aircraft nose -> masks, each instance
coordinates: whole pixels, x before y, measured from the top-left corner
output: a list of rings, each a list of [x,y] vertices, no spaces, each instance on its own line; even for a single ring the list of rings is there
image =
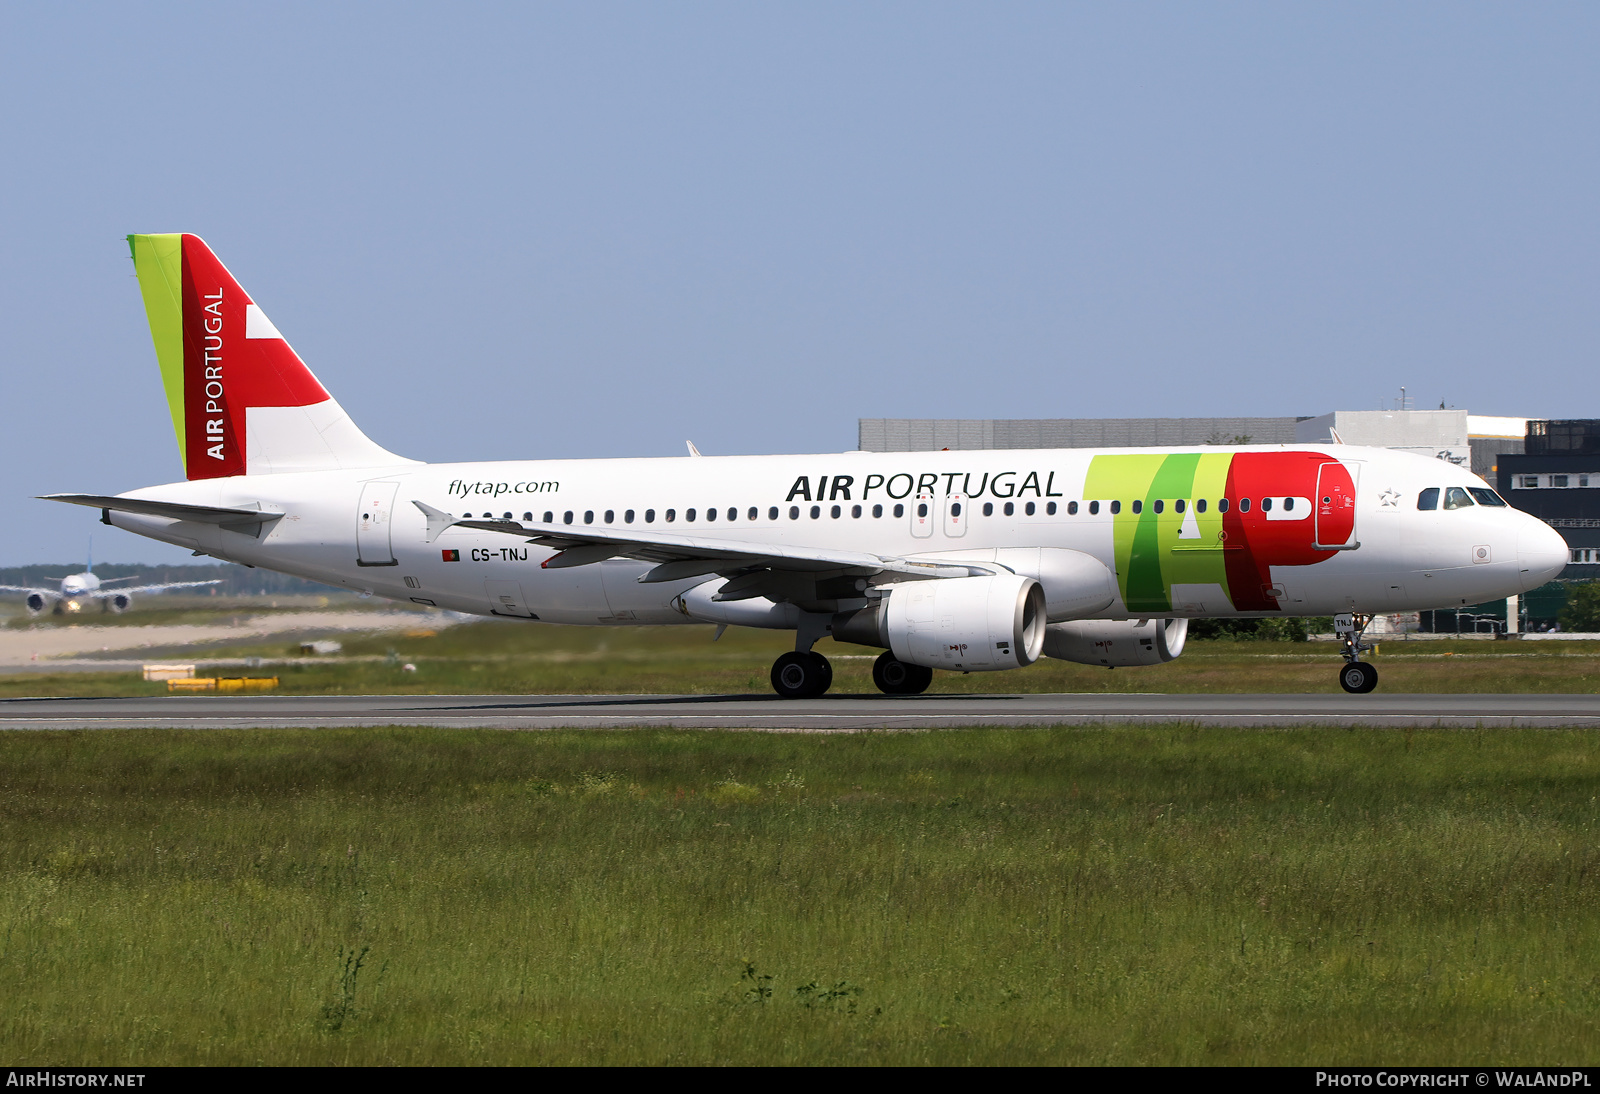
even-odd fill
[[[1525,592],[1556,578],[1567,565],[1570,555],[1569,548],[1560,533],[1542,521],[1531,517],[1519,533],[1518,544],[1519,567]]]

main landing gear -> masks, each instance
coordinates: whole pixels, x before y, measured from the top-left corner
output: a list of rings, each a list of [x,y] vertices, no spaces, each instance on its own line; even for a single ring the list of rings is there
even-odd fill
[[[833,672],[830,662],[820,654],[808,651],[796,651],[783,654],[774,663],[770,676],[773,688],[780,697],[792,699],[818,698],[827,692],[832,682]],[[876,659],[873,668],[873,681],[880,691],[889,695],[914,695],[923,693],[932,682],[933,669],[899,662],[888,650]]]
[[[821,697],[832,684],[833,672],[830,662],[820,654],[808,651],[795,651],[783,654],[774,663],[770,676],[772,686],[780,697],[790,699],[805,699]]]
[[[1366,694],[1374,690],[1378,681],[1378,672],[1374,665],[1360,660],[1360,655],[1372,649],[1372,645],[1362,642],[1362,636],[1371,619],[1370,615],[1355,614],[1334,616],[1335,631],[1341,641],[1341,655],[1346,663],[1339,669],[1339,682],[1345,692],[1355,694]]]
[[[914,695],[923,693],[931,683],[934,671],[930,668],[903,663],[897,660],[891,651],[886,651],[876,659],[873,668],[873,681],[880,691],[889,695]]]

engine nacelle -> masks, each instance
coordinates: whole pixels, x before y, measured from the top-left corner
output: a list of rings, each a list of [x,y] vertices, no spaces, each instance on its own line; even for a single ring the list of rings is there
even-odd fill
[[[125,612],[131,605],[131,599],[127,594],[119,593],[102,598],[102,602],[108,612],[119,614]]]
[[[1043,653],[1049,657],[1078,663],[1111,667],[1128,667],[1154,665],[1172,661],[1181,654],[1186,640],[1188,619],[1145,619],[1141,620],[1089,620],[1052,624],[1046,630],[1043,646]]]
[[[1046,624],[1045,594],[1036,579],[1013,574],[990,576],[907,581],[893,584],[875,605],[834,616],[833,635],[837,640],[890,648],[896,659],[908,664],[959,671],[995,671],[1026,666],[1040,657]]]
[[[48,606],[48,602],[46,597],[39,593],[31,593],[26,597],[25,604],[30,614],[37,615],[42,613]]]

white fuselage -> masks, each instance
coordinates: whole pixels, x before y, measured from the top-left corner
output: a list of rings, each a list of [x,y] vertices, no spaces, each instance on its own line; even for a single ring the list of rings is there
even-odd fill
[[[262,526],[260,536],[209,524],[111,511],[114,526],[222,558],[386,597],[470,613],[512,615],[565,624],[699,623],[685,614],[678,594],[715,576],[646,585],[637,580],[653,563],[620,559],[556,569],[540,565],[554,553],[519,536],[453,527],[429,541],[420,502],[451,514],[617,529],[632,527],[721,540],[936,558],[1000,548],[1045,547],[1084,552],[1118,572],[1117,522],[1108,499],[1092,514],[1084,485],[1096,457],[1151,458],[1189,449],[924,452],[397,465],[391,468],[239,476],[174,483],[124,495],[197,505],[259,509],[282,517]],[[1556,576],[1567,560],[1565,544],[1549,526],[1516,509],[1484,505],[1424,511],[1417,508],[1418,492],[1431,487],[1485,487],[1482,480],[1451,464],[1401,453],[1348,446],[1205,448],[1207,453],[1312,453],[1356,467],[1354,544],[1310,564],[1269,567],[1276,610],[1240,610],[1219,585],[1170,583],[1166,610],[1128,603],[1127,589],[1098,618],[1379,613],[1474,604],[1523,592]],[[1313,541],[1307,488],[1285,485],[1272,520],[1306,520],[1304,538]]]

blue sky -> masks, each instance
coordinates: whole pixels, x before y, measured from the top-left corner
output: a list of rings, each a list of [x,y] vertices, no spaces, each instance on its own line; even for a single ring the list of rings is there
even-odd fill
[[[1315,414],[1376,407],[1405,383],[1420,405],[1535,416],[1600,416],[1600,6],[1456,4],[534,4],[8,5],[0,8],[0,227],[6,427],[0,433],[5,565],[78,557],[91,531],[107,560],[178,560],[183,554],[95,524],[95,514],[28,499],[49,491],[113,492],[173,480],[180,467],[123,235],[190,230],[205,237],[364,429],[391,450],[427,460],[682,454],[685,437],[709,454],[853,448],[857,417],[1013,417]]]

